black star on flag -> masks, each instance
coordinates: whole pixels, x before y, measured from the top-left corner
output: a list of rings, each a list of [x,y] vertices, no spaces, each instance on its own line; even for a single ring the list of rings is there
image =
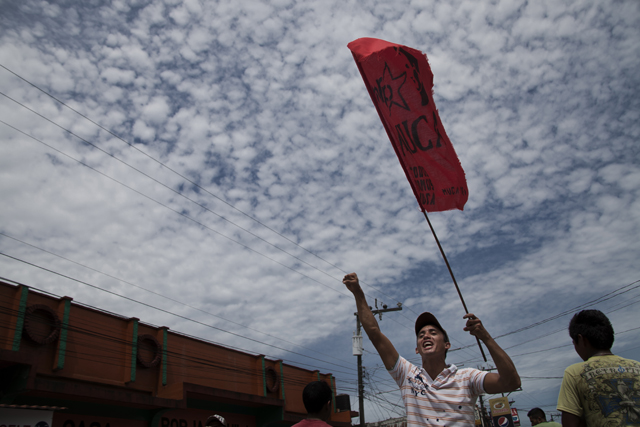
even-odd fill
[[[407,76],[406,71],[395,77],[392,74],[390,69],[386,63],[385,64],[382,77],[376,80],[377,86],[374,90],[378,99],[382,102],[391,110],[392,105],[396,105],[401,108],[410,111],[410,109],[403,97],[400,91],[406,80]]]

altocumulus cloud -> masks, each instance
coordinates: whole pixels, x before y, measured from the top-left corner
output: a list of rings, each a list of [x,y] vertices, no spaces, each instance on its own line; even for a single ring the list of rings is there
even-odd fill
[[[625,294],[601,302],[598,298],[637,280],[640,225],[640,165],[637,143],[640,132],[640,7],[637,1],[407,1],[192,1],[36,2],[4,2],[0,23],[0,92],[0,193],[0,253],[0,276],[143,320],[336,375],[338,386],[355,397],[355,369],[350,350],[354,303],[340,282],[345,272],[358,271],[373,302],[404,303],[404,311],[385,315],[381,325],[401,353],[410,357],[414,348],[411,325],[416,313],[429,309],[437,313],[459,350],[450,352],[449,361],[472,366],[482,363],[474,341],[462,331],[463,310],[439,254],[345,44],[359,37],[377,37],[425,51],[435,76],[434,96],[444,125],[465,170],[471,195],[464,211],[430,214],[469,306],[513,357],[523,377],[560,377],[565,366],[578,360],[566,337],[567,315],[506,336],[588,302],[609,314],[618,332],[613,352],[639,359],[635,314],[640,291],[632,286]],[[375,394],[395,388],[374,353],[364,357],[370,376],[367,421],[403,414],[396,393]],[[514,397],[517,407],[554,409],[559,379],[528,379]],[[25,261],[211,325],[213,329],[128,302],[32,266]],[[19,75],[105,128],[101,129],[14,75]]]

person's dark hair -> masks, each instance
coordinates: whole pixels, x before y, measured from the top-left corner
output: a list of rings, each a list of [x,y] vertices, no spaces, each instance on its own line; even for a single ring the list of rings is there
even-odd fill
[[[600,310],[583,310],[572,317],[569,326],[569,335],[574,341],[578,339],[578,335],[581,335],[588,340],[592,347],[598,350],[610,350],[614,341],[614,330],[608,318]]]
[[[320,413],[326,403],[332,400],[332,391],[330,386],[325,381],[315,381],[306,385],[303,391],[303,402],[306,409],[309,414],[315,414]]]
[[[417,319],[415,323],[415,333],[417,338],[422,328],[427,325],[432,325],[436,327],[443,334],[445,342],[450,342],[447,333],[433,314],[428,312],[423,312]]]
[[[534,418],[538,419],[538,418],[542,419],[546,419],[546,416],[543,410],[537,407],[530,410],[527,415],[530,418]]]
[[[227,427],[227,423],[225,419],[221,416],[216,414],[208,417],[205,423],[205,427]]]

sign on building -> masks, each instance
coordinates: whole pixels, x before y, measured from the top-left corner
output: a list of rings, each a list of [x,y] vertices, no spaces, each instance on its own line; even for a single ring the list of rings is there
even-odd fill
[[[492,420],[494,427],[515,427],[512,417],[512,414],[508,400],[508,397],[502,397],[500,398],[490,399],[489,402],[491,413]]]
[[[518,412],[516,408],[511,408],[512,417],[514,424],[515,427],[519,427],[521,425],[520,422]]]

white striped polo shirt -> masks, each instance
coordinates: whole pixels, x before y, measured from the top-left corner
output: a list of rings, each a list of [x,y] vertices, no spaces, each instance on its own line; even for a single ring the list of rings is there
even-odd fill
[[[435,380],[431,379],[428,373],[421,367],[412,364],[400,356],[394,368],[389,372],[400,388],[407,415],[407,426],[447,426],[462,425],[473,426],[475,422],[474,410],[477,397],[485,392],[483,385],[486,372],[471,368],[458,369],[453,363],[442,371]]]

